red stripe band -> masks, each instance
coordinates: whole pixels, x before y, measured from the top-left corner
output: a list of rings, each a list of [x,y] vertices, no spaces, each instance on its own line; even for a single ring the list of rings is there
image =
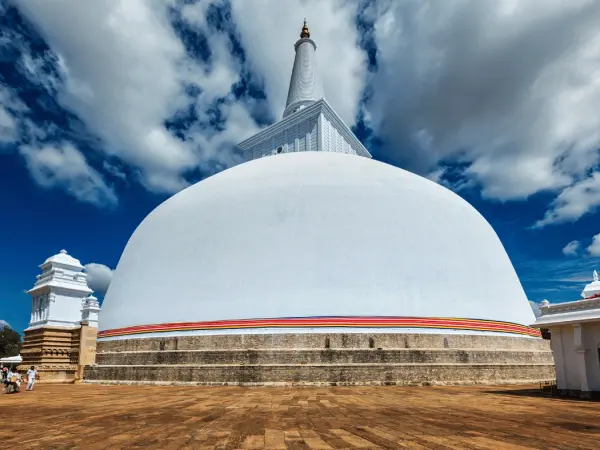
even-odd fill
[[[414,328],[447,329],[477,331],[485,331],[517,334],[535,337],[541,337],[540,331],[527,326],[514,323],[486,320],[455,318],[384,317],[309,317],[303,318],[248,319],[195,322],[169,323],[148,325],[143,325],[100,331],[97,336],[101,338],[163,332],[241,329],[272,328],[395,328]]]

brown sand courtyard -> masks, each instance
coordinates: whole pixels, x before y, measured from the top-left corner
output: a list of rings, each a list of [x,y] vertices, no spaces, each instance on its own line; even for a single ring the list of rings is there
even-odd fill
[[[600,447],[600,403],[544,397],[534,387],[428,387],[365,387],[285,388],[109,386],[89,385],[37,385],[35,391],[0,396],[0,407],[3,416],[0,441],[6,448],[33,449],[119,449],[124,448],[165,449],[243,449],[413,448],[442,449],[471,448],[475,449],[576,448],[596,449]]]

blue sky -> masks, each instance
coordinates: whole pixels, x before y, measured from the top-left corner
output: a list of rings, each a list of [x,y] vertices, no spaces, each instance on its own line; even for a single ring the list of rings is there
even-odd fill
[[[305,16],[318,47],[319,66],[327,99],[377,159],[410,170],[449,187],[474,205],[492,225],[502,241],[532,302],[577,300],[594,267],[600,268],[600,120],[597,110],[600,99],[600,41],[595,24],[600,20],[600,3],[591,1],[469,2],[404,1],[241,1],[113,0],[80,1],[0,0],[0,240],[3,256],[0,269],[0,317],[20,331],[27,326],[31,300],[22,292],[33,284],[40,263],[63,248],[85,264],[94,263],[115,268],[127,240],[146,214],[176,191],[241,161],[234,145],[279,118],[283,110],[293,58],[293,45]]]

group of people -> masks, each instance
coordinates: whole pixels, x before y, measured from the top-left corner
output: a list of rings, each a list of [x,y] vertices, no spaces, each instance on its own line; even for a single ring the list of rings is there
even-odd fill
[[[1,378],[2,376],[2,382],[4,385],[4,391],[7,393],[16,393],[20,391],[21,384],[23,380],[22,373],[17,369],[2,367]],[[26,390],[29,391],[33,390],[34,385],[38,377],[38,373],[34,366],[31,366],[26,375],[27,377],[27,386]]]

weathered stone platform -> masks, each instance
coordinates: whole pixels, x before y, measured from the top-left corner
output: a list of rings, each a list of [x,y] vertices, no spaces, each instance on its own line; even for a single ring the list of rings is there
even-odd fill
[[[363,333],[335,333],[329,334],[308,333],[300,334],[211,335],[131,339],[99,341],[95,366],[86,367],[85,382],[222,385],[369,385],[473,384],[526,383],[554,379],[554,363],[548,340],[530,338],[487,335]]]

